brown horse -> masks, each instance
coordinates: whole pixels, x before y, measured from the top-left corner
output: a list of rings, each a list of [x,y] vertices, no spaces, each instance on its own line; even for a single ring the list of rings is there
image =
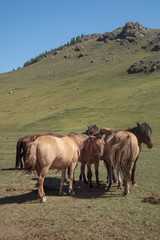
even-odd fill
[[[85,142],[83,153],[82,157],[80,158],[81,166],[81,173],[83,176],[84,182],[87,183],[87,181],[85,177],[84,169],[86,164],[87,164],[87,177],[89,181],[90,185],[90,189],[93,189],[92,180],[92,176],[91,165],[94,164],[95,166],[95,172],[97,185],[100,185],[99,180],[98,174],[99,160],[102,157],[104,149],[104,139],[105,135],[102,135],[98,134],[95,136],[90,136]]]
[[[141,124],[137,123],[137,126],[132,128],[127,129],[127,131],[131,132],[137,137],[138,143],[140,150],[141,152],[141,147],[142,143],[146,144],[149,149],[151,149],[153,147],[152,134],[152,130],[150,126],[146,123],[145,122]],[[136,187],[135,176],[136,163],[138,159],[138,158],[137,156],[137,158],[134,165],[132,172],[132,178],[131,176],[132,185],[135,185]]]
[[[82,134],[70,134],[61,138],[52,136],[41,136],[34,141],[35,142],[30,143],[27,153],[24,173],[28,173],[35,169],[37,173],[38,177],[38,194],[41,201],[45,203],[46,199],[44,191],[43,186],[44,179],[49,169],[55,169],[62,170],[62,174],[60,190],[60,194],[63,194],[63,185],[65,177],[65,172],[67,167],[70,166],[70,173],[69,190],[69,194],[72,195],[74,194],[73,187],[73,174],[77,161],[81,156],[82,151],[84,147],[84,143],[89,136]]]
[[[98,129],[100,128],[96,125],[92,125],[88,126],[88,131],[87,129],[84,133],[88,135],[92,135],[94,136],[99,135],[103,136],[101,135],[105,134],[103,141],[106,141],[107,139],[110,135],[115,133],[116,131],[114,129],[110,128],[104,128]],[[83,180],[86,185],[87,183],[88,185],[88,181],[86,180],[85,173],[85,164],[86,164],[84,160],[82,164],[81,162],[81,170],[79,178],[81,181],[83,177]],[[98,166],[96,163],[95,166],[95,171],[97,186],[101,184],[99,184],[98,176],[98,172],[99,160],[98,162]],[[113,179],[114,182],[118,182],[117,181],[114,171],[112,171],[112,175]],[[92,177],[92,173],[91,169],[89,169],[89,173],[87,175]],[[105,160],[104,163],[106,164]],[[90,184],[91,186],[93,185],[91,184]],[[93,162],[94,164],[94,159]]]
[[[89,136],[89,135],[93,135],[99,133],[100,129],[99,130],[99,126],[95,125],[89,125],[87,130],[84,132],[82,133],[85,134]]]
[[[139,148],[137,139],[135,135],[129,132],[125,131],[120,131],[116,133],[111,135],[107,140],[105,144],[104,151],[104,160],[106,160],[109,177],[110,178],[109,185],[107,189],[107,191],[109,191],[112,185],[112,165],[117,171],[117,172],[122,174],[124,183],[124,191],[123,196],[127,195],[129,192],[130,185],[129,185],[133,167],[136,160],[139,154]]]
[[[82,133],[85,134],[89,136],[97,134],[99,134],[100,128],[99,130],[99,126],[95,125],[91,124],[93,125],[89,125],[87,130]],[[87,184],[88,183],[85,176],[85,165],[82,167],[81,165],[81,170],[79,178],[81,181],[83,177],[84,184],[85,182]]]
[[[127,131],[131,132],[137,137],[138,143],[140,150],[141,152],[141,147],[142,143],[146,144],[149,149],[153,147],[152,134],[152,130],[150,126],[146,123],[145,122],[141,124],[137,123],[137,126],[132,128],[128,128]],[[132,178],[131,176],[132,185],[136,186],[135,177],[135,173],[136,163],[138,159],[139,156],[138,156],[135,162],[134,166],[132,170]],[[121,188],[121,184],[119,180],[119,188]],[[105,134],[105,129],[103,130],[104,129],[100,130],[103,131]],[[114,173],[114,172],[112,169],[112,174],[115,174]],[[114,179],[114,175],[113,175],[113,179]],[[113,132],[114,134],[114,129]],[[118,176],[119,178],[119,173]],[[116,134],[116,131],[115,132]]]
[[[20,168],[22,169],[23,167],[23,163],[24,162],[25,165],[25,160],[28,147],[30,143],[35,141],[38,137],[45,135],[50,135],[59,137],[63,137],[64,136],[54,133],[49,133],[45,134],[34,134],[25,136],[18,139],[16,147],[16,159],[15,168],[18,168],[20,164]],[[23,160],[23,162],[22,163],[22,158]]]

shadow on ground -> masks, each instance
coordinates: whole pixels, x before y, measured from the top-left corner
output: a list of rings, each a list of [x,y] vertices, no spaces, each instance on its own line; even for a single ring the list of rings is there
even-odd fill
[[[111,190],[111,191],[106,194],[106,185],[103,181],[99,187],[97,187],[96,183],[93,182],[93,189],[92,191],[90,190],[88,185],[85,184],[81,181],[76,181],[76,182],[73,187],[76,194],[73,196],[69,196],[68,189],[69,184],[67,180],[64,185],[64,190],[65,196],[68,195],[68,197],[72,197],[80,199],[84,199],[99,198],[99,197],[103,198],[107,198],[120,197],[122,193],[120,193],[122,192],[117,190],[117,186],[113,186]],[[9,188],[5,190],[8,192],[14,192],[14,195],[1,198],[0,199],[0,205],[10,204],[14,204],[15,203],[20,204],[33,201],[38,200],[38,191],[34,189],[30,192],[17,195],[15,195],[16,191],[20,192],[20,189],[16,190],[16,188]],[[52,177],[46,177],[44,183],[44,189],[46,196],[50,196],[59,197],[59,191],[61,179],[60,178]],[[37,189],[37,178],[32,178],[33,181],[35,181],[35,186]]]

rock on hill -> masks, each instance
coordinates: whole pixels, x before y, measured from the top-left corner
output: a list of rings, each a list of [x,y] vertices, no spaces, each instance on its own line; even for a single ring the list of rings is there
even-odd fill
[[[135,23],[131,22],[127,22],[125,26],[117,29],[112,32],[107,32],[105,33],[97,39],[97,41],[101,41],[108,42],[109,40],[113,40],[117,39],[122,45],[130,42],[134,42],[137,38],[143,37],[147,34],[148,30],[149,29],[145,27],[141,24],[137,22]]]

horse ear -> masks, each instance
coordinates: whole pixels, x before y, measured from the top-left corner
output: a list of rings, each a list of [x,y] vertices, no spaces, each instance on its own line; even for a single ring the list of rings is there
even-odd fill
[[[139,128],[140,125],[137,121],[137,125]]]

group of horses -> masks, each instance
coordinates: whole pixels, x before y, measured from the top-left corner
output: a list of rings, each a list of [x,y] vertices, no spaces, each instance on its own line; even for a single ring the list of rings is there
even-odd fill
[[[24,161],[24,173],[30,173],[35,170],[36,170],[38,177],[38,195],[42,203],[46,201],[43,185],[45,177],[49,169],[55,169],[62,170],[62,173],[60,189],[60,195],[62,195],[66,169],[68,168],[69,172],[69,194],[74,195],[73,187],[74,171],[78,161],[81,163],[80,179],[87,183],[85,172],[85,165],[87,165],[87,176],[91,190],[93,188],[92,183],[92,176],[91,165],[95,164],[95,172],[97,185],[99,185],[99,178],[98,174],[99,160],[104,160],[107,169],[108,177],[108,184],[107,191],[109,191],[112,185],[112,180],[116,181],[114,173],[114,168],[117,172],[118,182],[118,187],[122,188],[121,175],[123,179],[124,190],[123,195],[126,196],[130,190],[130,181],[135,185],[135,171],[136,163],[140,153],[142,143],[146,144],[148,148],[153,148],[152,135],[152,128],[146,123],[139,124],[138,122],[136,127],[130,128],[125,131],[117,131],[111,128],[100,128],[95,125],[90,125],[86,131],[80,134],[72,132],[64,136],[53,133],[48,133],[43,135],[37,134],[30,135],[20,138],[17,143],[16,160],[16,168],[20,167],[23,168],[23,163],[22,158]]]

